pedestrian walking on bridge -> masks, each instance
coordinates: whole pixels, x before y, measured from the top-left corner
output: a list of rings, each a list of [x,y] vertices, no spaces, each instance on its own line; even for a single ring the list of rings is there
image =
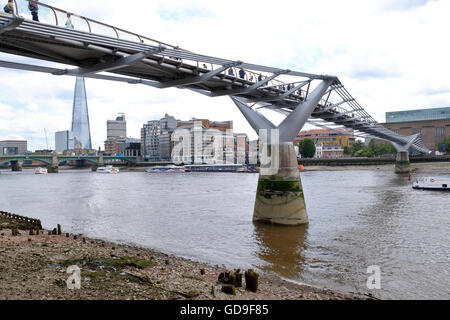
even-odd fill
[[[33,21],[35,21],[39,22],[39,21],[38,15],[39,7],[37,3],[40,0],[32,0],[34,1],[29,1],[29,5],[28,7],[31,12]]]
[[[4,12],[10,14],[14,15],[14,7],[13,0],[8,0],[8,2],[5,6],[4,8]]]
[[[71,14],[69,13],[67,13],[67,19],[65,24],[66,28],[70,29],[74,29],[74,27],[72,23],[71,16]]]

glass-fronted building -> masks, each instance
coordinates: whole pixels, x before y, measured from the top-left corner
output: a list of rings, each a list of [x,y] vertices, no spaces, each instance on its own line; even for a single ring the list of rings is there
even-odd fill
[[[66,130],[64,131],[60,131],[55,133],[55,151],[58,152],[63,152],[67,150],[73,150],[75,147],[75,139],[73,133],[70,131]]]
[[[76,140],[75,147],[77,149],[92,149],[91,137],[90,132],[89,116],[87,100],[85,85],[85,81],[83,77],[77,77],[76,81],[74,97],[73,105],[72,124],[71,130]]]
[[[450,107],[445,108],[440,108],[424,109],[412,110],[393,112],[386,112],[386,123],[394,123],[405,122],[420,121],[435,120],[450,119]]]

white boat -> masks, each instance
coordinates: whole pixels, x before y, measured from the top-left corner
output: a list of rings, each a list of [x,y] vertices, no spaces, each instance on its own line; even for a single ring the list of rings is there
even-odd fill
[[[48,172],[49,171],[45,168],[40,167],[35,169],[35,174],[47,174]]]
[[[413,189],[428,190],[446,191],[450,191],[450,177],[423,177],[425,178],[420,178],[413,182]]]
[[[149,173],[166,172],[185,172],[185,168],[182,166],[156,166],[147,169],[145,170]]]
[[[208,164],[206,165],[186,165],[185,168],[186,172],[247,172],[247,166],[240,164]]]
[[[117,168],[110,165],[106,166],[97,168],[96,172],[99,173],[107,173],[116,174],[120,172],[121,171]]]

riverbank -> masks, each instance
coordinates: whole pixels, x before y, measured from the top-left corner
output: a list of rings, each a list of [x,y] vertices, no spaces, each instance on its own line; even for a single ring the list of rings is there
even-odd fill
[[[230,300],[234,299],[247,300],[329,300],[358,299],[359,297],[305,285],[289,282],[274,276],[262,274],[259,279],[259,287],[256,293],[245,290],[245,280],[242,288],[236,288],[236,295],[222,293],[222,285],[217,282],[220,273],[230,271],[223,268],[189,260],[148,249],[113,243],[64,233],[57,235],[42,229],[37,236],[35,228],[31,234],[26,224],[0,215],[0,300],[91,300],[96,299],[105,300],[128,299],[151,300],[191,299],[208,300]],[[77,265],[81,270],[81,290],[68,290],[66,282],[69,276],[66,272],[67,267]],[[19,235],[12,236],[13,228],[19,228]]]
[[[395,165],[390,163],[379,163],[381,164],[376,164],[356,165],[348,164],[332,165],[334,164],[326,165],[308,165],[304,167],[304,172],[313,171],[337,171],[362,170],[366,171],[369,170],[395,171]],[[428,173],[432,174],[434,173],[443,175],[448,173],[450,176],[450,162],[411,162],[411,169],[412,173]],[[125,167],[120,170],[126,172],[145,172],[147,168],[152,168],[150,167]]]
[[[394,172],[395,166],[392,164],[384,164],[380,165],[367,165],[363,166],[359,165],[328,166],[319,165],[313,166],[307,166],[304,168],[304,172],[313,171],[347,171],[351,170],[374,171],[378,170],[385,171],[390,171]],[[429,162],[427,163],[411,163],[411,170],[412,174],[429,174],[450,175],[450,162]]]

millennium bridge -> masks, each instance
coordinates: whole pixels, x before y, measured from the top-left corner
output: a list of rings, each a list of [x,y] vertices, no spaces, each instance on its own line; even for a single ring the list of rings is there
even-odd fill
[[[307,223],[308,219],[293,141],[306,123],[337,129],[343,127],[353,129],[358,137],[372,137],[391,142],[398,152],[396,166],[396,173],[409,173],[409,152],[425,154],[431,152],[424,146],[420,134],[404,136],[383,127],[357,102],[337,76],[316,74],[276,68],[204,55],[194,52],[54,7],[38,2],[23,0],[15,0],[15,15],[0,13],[0,52],[63,64],[68,68],[55,68],[0,60],[0,67],[52,74],[56,76],[74,76],[122,82],[133,85],[143,85],[159,89],[174,88],[187,89],[212,98],[228,96],[261,138],[268,137],[266,147],[277,170],[262,170],[259,179],[254,212],[254,220],[278,224],[295,225]],[[268,109],[285,115],[285,119],[278,127],[257,110]],[[32,21],[27,7],[29,1],[40,6],[40,22]],[[76,29],[65,28],[65,19],[69,14]]]

